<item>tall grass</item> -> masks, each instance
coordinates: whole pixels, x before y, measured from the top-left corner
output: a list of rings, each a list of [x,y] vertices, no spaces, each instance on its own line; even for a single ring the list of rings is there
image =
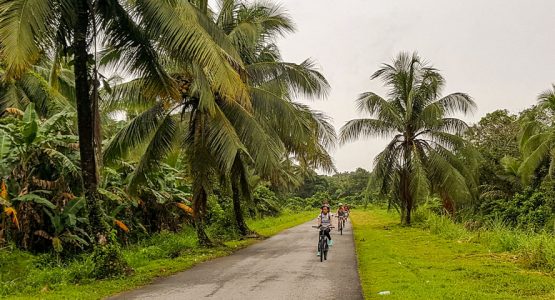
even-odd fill
[[[485,246],[492,252],[508,252],[512,254],[526,267],[540,270],[548,272],[555,272],[555,237],[552,233],[545,231],[537,232],[520,230],[511,228],[499,220],[491,221],[477,226],[467,223],[467,228],[462,224],[456,223],[446,216],[441,216],[429,211],[419,211],[416,219],[420,221],[421,226],[433,233],[447,239],[457,240],[463,242],[479,243]]]

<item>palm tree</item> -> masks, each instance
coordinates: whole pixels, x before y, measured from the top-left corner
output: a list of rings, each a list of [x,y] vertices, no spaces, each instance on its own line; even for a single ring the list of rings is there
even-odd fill
[[[93,231],[97,233],[105,232],[97,199],[98,176],[95,146],[99,132],[92,124],[98,124],[98,82],[96,65],[90,65],[91,48],[99,45],[112,51],[108,62],[125,60],[126,64],[117,66],[142,78],[145,90],[149,94],[171,99],[179,96],[176,83],[160,65],[159,52],[184,63],[193,62],[211,74],[219,92],[225,95],[238,95],[242,93],[239,75],[235,69],[242,67],[235,62],[232,55],[223,55],[219,44],[206,32],[198,18],[198,10],[188,2],[145,0],[134,1],[123,5],[118,0],[79,0],[75,1],[59,0],[42,0],[29,2],[24,0],[0,0],[0,42],[6,65],[6,80],[21,77],[37,60],[42,52],[68,53],[71,48],[73,54],[81,162],[82,177]],[[98,41],[96,36],[101,36],[102,40]]]
[[[145,109],[114,137],[105,149],[104,158],[109,163],[141,145],[147,145],[135,174],[137,179],[131,181],[131,187],[140,181],[172,147],[179,146],[186,152],[193,183],[193,205],[197,234],[202,244],[211,244],[203,229],[203,214],[206,209],[207,198],[218,176],[229,177],[234,201],[238,227],[244,235],[249,231],[240,214],[240,197],[249,199],[250,191],[247,170],[254,168],[260,173],[269,177],[278,170],[282,157],[291,155],[311,166],[333,168],[333,164],[322,143],[333,145],[334,133],[324,115],[313,112],[307,107],[294,103],[290,98],[297,94],[323,95],[329,86],[322,75],[315,71],[310,60],[299,65],[282,62],[276,47],[268,42],[271,33],[276,32],[268,20],[279,20],[287,26],[287,18],[280,16],[279,11],[260,5],[255,9],[242,5],[232,5],[230,27],[212,23],[203,23],[207,31],[222,44],[241,65],[246,61],[244,82],[248,93],[246,98],[222,94],[212,80],[213,76],[197,66],[168,62],[166,68],[171,69],[175,80],[180,82],[182,97],[166,106],[158,100],[141,96],[141,78],[114,87],[113,102],[128,105],[148,103]],[[251,35],[247,38],[240,30],[245,30]],[[171,113],[181,111],[180,118]],[[235,36],[245,37],[243,42],[240,38]],[[178,127],[185,128],[183,133]]]
[[[475,104],[468,95],[461,93],[454,93],[441,98],[441,92],[445,82],[443,78],[436,69],[423,62],[417,54],[400,53],[392,64],[385,64],[372,75],[371,79],[380,78],[388,88],[387,100],[372,92],[362,93],[357,100],[358,110],[374,117],[350,120],[341,129],[340,138],[343,143],[363,137],[393,137],[385,149],[375,158],[373,174],[379,182],[382,193],[390,196],[401,208],[401,222],[410,225],[412,212],[418,201],[434,192],[438,193],[444,201],[444,206],[448,209],[454,208],[453,203],[473,199],[474,177],[463,158],[473,158],[466,155],[467,143],[460,135],[467,129],[467,124],[461,120],[450,116],[458,112],[467,113],[475,108]]]
[[[539,120],[532,116],[533,119],[524,119],[524,123],[522,127],[520,138],[520,147],[523,157],[523,161],[518,170],[518,172],[523,182],[528,183],[532,178],[534,174],[546,159],[549,159],[549,165],[548,176],[552,177],[555,170],[555,131],[549,128],[551,124],[545,124],[545,121]],[[555,85],[552,85],[552,89],[542,92],[538,97],[538,109],[551,113],[551,117],[555,112]]]
[[[298,153],[297,160],[304,154],[302,161],[309,163],[322,162],[322,157],[326,157],[327,161],[321,164],[333,170],[333,164],[325,149],[320,144],[320,129],[333,140],[330,144],[334,143],[335,137],[333,128],[327,123],[324,116],[311,111],[307,107],[299,106],[291,101],[297,91],[309,98],[324,97],[330,86],[322,75],[314,70],[313,64],[308,60],[300,64],[284,62],[274,41],[278,37],[294,30],[293,22],[279,5],[268,3],[257,3],[247,4],[243,1],[231,0],[222,0],[219,4],[220,9],[215,19],[216,24],[225,33],[245,64],[245,68],[247,72],[251,98],[256,121],[263,127],[263,135],[268,136],[267,141],[272,147],[261,151],[249,143],[245,143],[248,152],[259,157],[252,165],[259,173],[267,178],[279,176],[282,164],[278,159],[282,157],[281,153],[288,152],[287,147],[293,153]],[[241,196],[252,203],[250,186],[248,182],[248,162],[238,153],[230,174],[235,217],[240,233],[245,234],[249,231],[245,223],[240,206]],[[277,123],[278,119],[270,117],[277,111],[285,109],[284,105],[291,105],[290,109],[294,114],[288,121],[297,121],[298,132],[288,132],[280,134],[280,130],[288,131],[296,127]],[[228,111],[226,115],[234,115],[233,111]],[[310,158],[306,157],[309,153],[315,154]]]

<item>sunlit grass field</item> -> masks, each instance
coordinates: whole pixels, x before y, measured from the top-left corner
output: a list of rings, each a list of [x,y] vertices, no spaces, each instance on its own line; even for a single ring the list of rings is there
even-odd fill
[[[475,242],[443,237],[417,226],[411,228],[398,225],[399,219],[397,214],[390,214],[382,210],[360,211],[352,211],[351,218],[354,227],[360,277],[366,299],[378,299],[386,297],[390,299],[555,299],[555,274],[524,267],[510,252],[492,252],[485,245]],[[377,295],[382,291],[390,291],[391,295],[385,296]]]

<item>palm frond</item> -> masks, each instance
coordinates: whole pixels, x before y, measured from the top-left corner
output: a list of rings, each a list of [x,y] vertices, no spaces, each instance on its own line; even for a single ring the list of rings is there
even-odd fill
[[[176,122],[171,114],[166,114],[157,127],[152,137],[149,141],[148,145],[145,151],[142,155],[138,165],[135,170],[131,178],[129,185],[129,189],[132,194],[136,192],[138,184],[144,183],[147,174],[158,166],[161,160],[163,160],[172,149],[175,143],[177,126]]]
[[[222,106],[223,111],[235,129],[242,142],[246,147],[248,152],[254,160],[256,168],[263,174],[267,173],[278,168],[280,163],[281,154],[285,151],[284,146],[280,141],[272,138],[252,115],[241,106],[236,104]]]
[[[243,144],[235,129],[229,120],[221,110],[217,108],[216,113],[211,117],[209,122],[205,124],[206,126],[205,137],[206,146],[218,163],[219,167],[223,172],[227,172],[231,167],[238,152],[248,153],[248,151]]]
[[[52,37],[56,27],[54,21],[56,20],[55,7],[55,1],[45,0],[2,0],[0,3],[0,43],[2,47],[2,53],[6,64],[7,76],[10,78],[19,77],[33,65],[40,58],[41,52],[41,46],[46,46]]]
[[[466,114],[471,113],[475,111],[477,106],[470,96],[464,93],[453,93],[442,98],[434,102],[441,107],[446,114],[450,115],[458,113],[462,113]]]
[[[522,181],[526,183],[530,182],[530,180],[533,174],[537,169],[540,165],[544,159],[549,153],[551,149],[552,144],[552,140],[545,140],[533,151],[526,157],[524,159],[518,170],[519,175],[520,174]]]
[[[555,112],[555,84],[552,84],[552,88],[548,90],[543,91],[538,97],[538,99],[539,105],[550,109]]]
[[[122,60],[119,66],[123,66],[127,72],[135,73],[143,79],[146,87],[145,92],[149,92],[150,95],[158,95],[172,97],[176,97],[179,95],[175,83],[165,70],[159,63],[158,54],[154,48],[146,32],[135,23],[132,16],[127,13],[130,7],[123,7],[118,0],[97,0],[95,10],[101,21],[101,25],[106,34],[104,43],[112,47],[121,51]]]
[[[103,152],[103,159],[105,164],[110,164],[115,160],[123,157],[128,154],[130,150],[147,141],[148,139],[156,129],[165,116],[165,111],[161,105],[157,105],[152,108],[144,112],[136,117],[130,122],[111,139],[106,146]]]
[[[376,119],[354,119],[349,121],[341,128],[340,133],[340,141],[342,144],[359,139],[361,137],[390,137],[394,135],[398,132],[394,124],[382,120]]]
[[[173,59],[194,62],[203,68],[214,78],[215,88],[222,96],[238,100],[245,104],[249,103],[247,89],[236,70],[230,65],[220,46],[216,44],[212,38],[197,22],[195,8],[187,1],[181,1],[137,0],[134,5],[140,15],[145,30],[158,41],[160,47],[166,51]]]
[[[300,64],[288,63],[284,62],[266,61],[259,62],[247,65],[247,71],[251,79],[255,85],[264,83],[269,81],[276,80],[281,84],[285,84],[289,92],[294,96],[317,97],[325,97],[328,93],[330,88],[329,84],[322,74],[315,69],[315,63],[311,60],[306,60]]]

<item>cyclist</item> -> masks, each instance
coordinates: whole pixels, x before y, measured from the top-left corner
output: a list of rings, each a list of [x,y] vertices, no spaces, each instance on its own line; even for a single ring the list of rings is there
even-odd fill
[[[338,218],[338,222],[339,222],[343,221],[346,217],[346,213],[345,206],[341,203],[339,203],[339,207],[337,213]],[[338,225],[338,229],[339,231],[339,227]]]
[[[330,208],[328,204],[323,204],[321,207],[321,212],[318,217],[318,227],[322,227],[321,230],[324,230],[324,233],[328,239],[328,245],[331,246],[333,245],[333,241],[332,241],[330,233],[331,228],[331,217]],[[318,251],[316,256],[320,256],[320,251]]]

